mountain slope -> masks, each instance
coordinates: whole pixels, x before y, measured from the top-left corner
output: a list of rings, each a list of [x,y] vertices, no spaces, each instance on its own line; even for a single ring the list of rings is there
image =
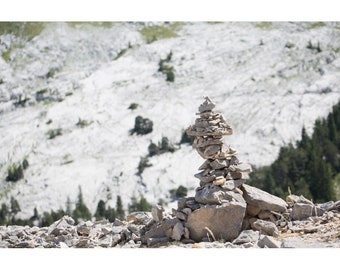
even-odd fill
[[[73,203],[81,185],[86,203],[93,213],[99,200],[104,199],[110,205],[115,206],[116,196],[120,194],[126,207],[132,195],[139,197],[141,193],[152,203],[171,200],[169,190],[184,184],[192,194],[199,181],[193,177],[203,160],[188,145],[182,144],[173,154],[167,153],[149,158],[151,167],[145,169],[141,176],[137,176],[137,167],[141,157],[147,155],[150,142],[158,143],[164,135],[174,144],[179,142],[183,130],[195,121],[197,108],[205,96],[210,96],[234,130],[234,134],[224,140],[238,150],[240,159],[255,166],[269,165],[276,157],[280,146],[299,139],[303,125],[310,133],[316,118],[326,116],[340,96],[339,84],[340,52],[338,45],[340,40],[340,25],[333,23],[321,24],[305,23],[209,23],[197,22],[172,25],[159,23],[153,23],[155,41],[147,40],[144,29],[152,27],[144,23],[116,23],[105,27],[91,24],[73,25],[62,23],[45,24],[45,29],[31,40],[23,42],[17,37],[7,34],[1,36],[1,52],[9,54],[9,58],[0,58],[0,101],[0,124],[1,128],[0,151],[1,201],[8,202],[12,195],[18,200],[22,210],[21,217],[30,217],[35,206],[41,212],[64,207],[68,196]],[[24,171],[25,178],[12,184],[5,181],[8,166],[16,162],[21,162],[25,156],[29,160],[29,167]],[[128,134],[138,114],[153,121],[153,133],[141,136]],[[175,82],[167,82],[165,75],[158,71],[160,59],[165,59],[171,51],[173,56],[167,65],[174,66]],[[60,128],[63,134],[48,140],[48,131]],[[21,99],[30,98],[24,106],[12,105],[19,100],[21,94]],[[136,110],[128,110],[129,105],[134,102],[140,104]],[[158,34],[165,29],[174,34],[169,37]],[[79,118],[91,124],[82,127],[78,126]]]

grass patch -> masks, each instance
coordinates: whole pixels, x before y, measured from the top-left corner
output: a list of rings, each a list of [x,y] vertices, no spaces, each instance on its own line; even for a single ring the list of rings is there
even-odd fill
[[[76,28],[77,27],[85,25],[90,25],[90,26],[106,28],[111,28],[114,24],[114,22],[90,22],[80,21],[77,21],[73,22],[66,22],[68,26]]]
[[[12,34],[16,36],[17,37],[21,37],[27,39],[28,41],[39,35],[42,31],[46,25],[42,22],[0,22],[0,35],[7,34]]]
[[[167,26],[159,26],[145,27],[141,29],[141,33],[144,37],[146,41],[148,44],[158,40],[178,37],[178,34],[175,32],[178,31],[182,24],[183,23],[177,22],[174,23]]]
[[[327,25],[323,22],[316,22],[312,23],[309,27],[309,29],[313,29],[326,26]]]
[[[272,22],[271,22],[263,21],[265,22],[260,22],[255,25],[255,27],[263,29],[267,29],[271,27],[272,26]]]

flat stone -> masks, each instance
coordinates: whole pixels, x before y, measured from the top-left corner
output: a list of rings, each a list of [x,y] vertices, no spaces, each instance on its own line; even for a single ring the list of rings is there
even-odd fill
[[[228,160],[223,159],[221,160],[217,159],[211,162],[209,162],[209,164],[211,167],[211,168],[215,170],[218,169],[226,168],[229,164]]]
[[[259,237],[259,233],[258,231],[250,230],[243,230],[240,234],[232,243],[235,244],[242,244],[251,242],[254,243],[254,242],[258,241]]]
[[[180,241],[181,238],[184,234],[184,227],[182,223],[181,222],[177,222],[179,223],[176,223],[174,227],[173,226],[172,234],[171,238],[176,241]]]
[[[217,153],[221,148],[219,145],[211,145],[207,147],[206,148],[203,153],[205,157],[206,156],[211,156]]]
[[[216,178],[213,182],[214,185],[219,186],[223,185],[226,181],[227,180],[223,177],[216,177]]]
[[[224,190],[220,187],[212,184],[207,184],[202,187],[197,188],[196,190],[195,199],[198,203],[207,204],[220,204],[224,202],[231,201],[235,201],[244,203],[245,202],[241,194],[232,190],[233,191]]]
[[[153,220],[152,218],[152,214],[149,212],[138,211],[136,212],[130,213],[127,217],[127,221],[130,222],[134,222],[136,224],[146,225]]]
[[[168,237],[150,237],[152,238],[147,238],[147,246],[149,247],[153,247],[153,248],[166,245],[170,242],[169,241]]]
[[[270,221],[267,221],[259,219],[252,223],[251,226],[252,228],[257,230],[261,232],[270,236],[275,236],[276,238],[280,234],[278,229],[274,223]]]
[[[240,179],[236,180],[229,180],[224,183],[221,187],[225,190],[232,190],[240,186],[246,182],[246,180],[244,179]]]
[[[162,206],[158,205],[153,205],[151,211],[152,217],[154,221],[158,223],[162,221],[164,216],[163,217],[164,209]]]
[[[293,206],[290,216],[293,220],[302,220],[312,216],[316,216],[315,208],[314,205],[302,203],[295,203]]]
[[[302,195],[299,196],[291,194],[286,197],[286,202],[293,203],[302,203],[306,204],[315,205],[311,201],[307,199]]]
[[[211,168],[210,163],[209,159],[208,161],[207,159],[198,169],[198,170],[202,170],[209,169]]]
[[[172,232],[173,228],[178,221],[178,219],[177,218],[173,218],[175,219],[163,220],[161,224],[158,225],[153,227],[149,230],[142,236],[141,235],[142,242],[146,243],[147,239],[150,238],[162,238],[164,237],[169,238],[172,236]]]
[[[262,210],[267,210],[271,211],[280,212],[278,213],[286,212],[288,206],[286,202],[280,198],[276,196],[270,194],[264,191],[254,187],[244,184],[243,184],[241,188],[244,193],[243,196],[247,203],[258,207]]]
[[[257,244],[260,248],[266,248],[264,247],[271,248],[280,248],[281,246],[281,242],[277,240],[274,237],[270,236],[264,235],[260,237],[260,239]]]
[[[196,210],[191,213],[188,218],[186,225],[190,232],[190,238],[197,242],[201,241],[203,238],[208,236],[211,237],[209,230],[212,232],[216,240],[223,239],[227,241],[235,239],[239,235],[241,228],[243,219],[245,215],[246,204],[241,202],[228,202],[220,206],[216,205],[207,205]]]

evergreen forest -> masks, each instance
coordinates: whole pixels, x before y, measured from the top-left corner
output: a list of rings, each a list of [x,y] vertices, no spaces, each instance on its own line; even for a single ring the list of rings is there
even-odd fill
[[[249,184],[257,187],[284,199],[289,194],[302,195],[316,203],[339,200],[340,196],[340,106],[340,102],[333,106],[332,110],[325,119],[316,119],[312,135],[308,136],[305,128],[302,129],[301,139],[295,143],[280,148],[279,154],[277,158],[270,166],[266,166],[255,170],[250,176]]]

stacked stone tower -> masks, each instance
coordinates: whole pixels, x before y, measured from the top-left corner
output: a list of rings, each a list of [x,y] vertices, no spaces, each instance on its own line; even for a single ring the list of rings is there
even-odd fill
[[[251,170],[250,166],[239,161],[237,157],[237,151],[231,147],[223,144],[223,136],[230,135],[234,132],[223,117],[220,112],[214,111],[215,105],[208,97],[205,97],[205,101],[199,106],[196,120],[194,125],[188,127],[186,131],[188,135],[196,137],[193,144],[198,153],[205,161],[199,168],[200,172],[194,175],[200,180],[194,199],[196,209],[187,217],[186,226],[190,232],[190,238],[199,241],[208,236],[214,237],[217,239],[233,239],[239,234],[246,211],[247,204],[243,197],[243,193],[239,187],[245,182]]]
[[[237,158],[237,151],[231,147],[224,144],[222,140],[223,136],[230,135],[234,132],[219,112],[213,111],[215,104],[206,96],[204,103],[199,106],[199,113],[194,125],[189,127],[186,131],[188,135],[195,136],[193,146],[202,158],[206,159],[204,163],[199,167],[200,172],[194,175],[200,180],[200,186],[196,190],[195,200],[200,203],[205,204],[219,204],[234,199],[238,201],[244,201],[239,197],[242,197],[242,191],[238,188],[248,179],[248,175],[251,171],[251,166],[244,164]]]

